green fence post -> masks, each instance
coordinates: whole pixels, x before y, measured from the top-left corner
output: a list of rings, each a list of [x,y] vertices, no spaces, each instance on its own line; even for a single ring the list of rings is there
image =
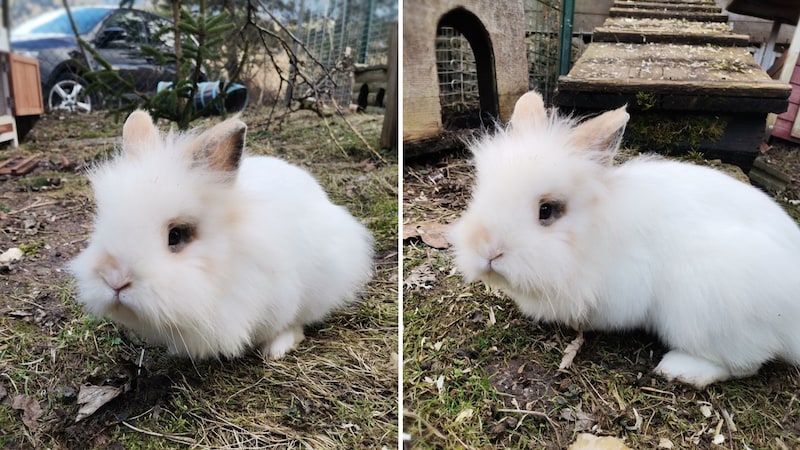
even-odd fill
[[[565,75],[569,72],[571,59],[571,43],[573,26],[574,8],[574,0],[562,0],[561,32],[560,37],[559,75]]]

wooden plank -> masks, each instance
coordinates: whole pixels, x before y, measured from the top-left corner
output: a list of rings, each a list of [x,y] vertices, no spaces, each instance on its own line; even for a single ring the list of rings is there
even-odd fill
[[[26,158],[12,158],[0,163],[0,175],[23,175],[28,173],[39,164],[39,158],[36,156],[31,156]]]
[[[778,81],[763,83],[734,82],[725,80],[696,82],[682,81],[634,79],[620,80],[605,78],[589,78],[575,79],[568,76],[559,77],[559,92],[571,91],[586,93],[612,93],[625,94],[648,93],[673,95],[690,94],[695,97],[718,96],[735,98],[740,97],[747,97],[780,100],[781,103],[786,103],[790,92],[786,85]]]
[[[749,46],[749,37],[741,34],[734,34],[729,25],[725,23],[707,22],[697,22],[675,19],[660,19],[616,17],[606,19],[602,26],[594,29],[593,40],[597,42],[644,43],[669,43],[695,45],[704,45],[709,44],[721,46]]]
[[[794,138],[791,134],[793,123],[787,120],[778,118],[774,126],[772,132],[772,136],[780,138],[791,142],[800,143],[800,138]]]
[[[9,53],[10,70],[9,79],[11,86],[13,100],[14,115],[18,116],[39,115],[44,113],[43,101],[39,67],[39,63],[37,59],[13,53]]]
[[[714,22],[728,22],[728,15],[723,13],[688,12],[686,11],[665,11],[661,9],[620,8],[612,7],[609,11],[609,17],[641,17],[654,18],[677,19],[683,19],[695,21]]]
[[[619,43],[591,43],[567,75],[559,78],[559,91],[636,93],[641,91],[661,94],[777,98],[785,101],[791,90],[790,84],[771,79],[755,61],[746,48],[653,43],[639,45]]]
[[[670,42],[679,44],[698,45],[707,44],[725,46],[737,46],[746,47],[749,43],[749,37],[746,35],[712,35],[692,34],[677,32],[644,32],[632,30],[622,30],[610,29],[603,27],[599,27],[594,29],[592,37],[595,42],[645,43],[666,43]]]
[[[656,9],[675,11],[687,11],[713,13],[721,13],[722,9],[715,4],[711,3],[677,3],[641,1],[618,0],[614,2],[613,7],[618,8]]]
[[[397,23],[391,25],[389,32],[389,67],[388,71],[386,107],[380,141],[381,148],[386,148],[397,150],[398,140],[398,44],[398,32]]]
[[[643,109],[640,105],[640,95],[645,92],[650,98],[647,104],[652,104],[653,109],[669,111],[686,111],[715,113],[722,111],[734,113],[765,113],[769,112],[782,113],[787,109],[788,103],[787,99],[754,97],[739,97],[696,95],[681,95],[673,93],[663,94],[656,94],[643,90],[626,92],[610,91],[604,92],[567,90],[560,83],[554,101],[558,105],[570,109],[582,109],[602,111],[628,105],[630,110]]]

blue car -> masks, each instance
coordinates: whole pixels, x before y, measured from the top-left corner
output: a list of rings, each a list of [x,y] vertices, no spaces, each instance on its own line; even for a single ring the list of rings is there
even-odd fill
[[[124,77],[133,81],[137,92],[154,93],[159,81],[172,80],[175,69],[159,65],[153,59],[144,57],[139,49],[145,44],[163,50],[174,49],[174,36],[171,31],[163,33],[172,26],[170,20],[152,13],[134,9],[99,6],[95,7],[73,7],[71,11],[80,36],[105,60]],[[99,99],[87,90],[86,72],[103,69],[89,51],[81,50],[65,10],[59,9],[36,17],[11,29],[11,49],[16,53],[34,57],[39,60],[45,106],[51,111],[56,110],[79,112],[90,112],[98,106]]]

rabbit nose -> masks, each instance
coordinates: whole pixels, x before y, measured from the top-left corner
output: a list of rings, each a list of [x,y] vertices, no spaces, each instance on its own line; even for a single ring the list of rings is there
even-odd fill
[[[125,281],[124,284],[118,285],[110,285],[111,288],[118,294],[122,291],[130,287],[131,283],[130,281]]]
[[[114,290],[117,295],[124,290],[131,286],[131,281],[127,275],[118,270],[108,270],[104,271],[100,274],[102,278],[109,287]]]

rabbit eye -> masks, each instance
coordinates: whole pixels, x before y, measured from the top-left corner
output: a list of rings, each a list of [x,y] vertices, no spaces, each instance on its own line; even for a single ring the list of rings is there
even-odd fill
[[[175,253],[179,252],[195,238],[195,226],[188,224],[171,225],[168,231],[168,246],[171,252]]]
[[[563,203],[551,200],[545,200],[540,203],[539,210],[539,221],[542,226],[548,226],[552,224],[564,214],[565,206]]]

